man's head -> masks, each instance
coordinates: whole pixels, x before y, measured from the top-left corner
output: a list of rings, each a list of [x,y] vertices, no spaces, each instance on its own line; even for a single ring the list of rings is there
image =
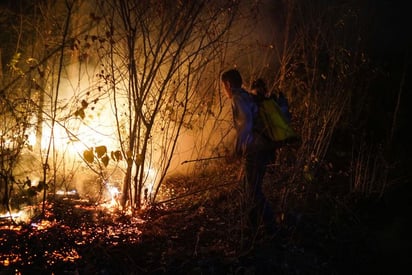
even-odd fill
[[[242,84],[242,78],[238,70],[234,69],[232,69],[223,73],[221,77],[222,82],[224,86],[224,89],[228,97],[231,98],[232,94],[231,88],[241,88]]]
[[[242,84],[242,78],[238,70],[234,69],[232,69],[223,73],[221,78],[223,82],[227,82],[230,84],[231,88],[241,88]]]
[[[269,95],[266,85],[265,81],[261,78],[259,78],[254,81],[253,82],[250,89],[251,89],[251,93],[252,93],[259,96],[264,97],[268,97]]]

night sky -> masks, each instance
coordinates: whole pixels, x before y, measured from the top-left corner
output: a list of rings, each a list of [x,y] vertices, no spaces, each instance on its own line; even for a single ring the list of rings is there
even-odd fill
[[[399,144],[398,145],[409,160],[411,159],[410,154],[412,150],[410,143],[412,136],[410,129],[410,123],[409,119],[411,114],[410,107],[410,103],[412,99],[410,74],[411,76],[412,40],[412,33],[410,25],[411,12],[406,1],[388,1],[380,0],[375,2],[378,6],[378,15],[375,20],[376,24],[376,28],[371,33],[372,37],[371,52],[374,59],[377,64],[381,65],[385,73],[382,79],[384,87],[393,95],[397,96],[401,93],[399,115],[398,119],[399,127],[397,134]],[[394,96],[394,101],[398,98]]]
[[[387,57],[398,54],[403,55],[407,49],[411,50],[411,40],[410,19],[411,13],[406,1],[392,1],[378,0],[376,2],[377,10],[377,14],[375,19],[376,27],[371,34],[373,38],[374,46],[377,53]]]

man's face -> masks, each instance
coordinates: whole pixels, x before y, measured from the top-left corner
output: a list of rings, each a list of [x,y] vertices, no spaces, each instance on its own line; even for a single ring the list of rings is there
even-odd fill
[[[228,81],[224,81],[222,82],[223,90],[228,98],[232,98],[232,93],[230,83]]]

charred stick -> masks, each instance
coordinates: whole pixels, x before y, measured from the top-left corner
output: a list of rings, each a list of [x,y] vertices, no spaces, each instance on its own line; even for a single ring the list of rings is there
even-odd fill
[[[217,159],[226,158],[226,156],[215,156],[213,157],[203,158],[188,160],[182,162],[181,165],[192,162],[205,161]]]

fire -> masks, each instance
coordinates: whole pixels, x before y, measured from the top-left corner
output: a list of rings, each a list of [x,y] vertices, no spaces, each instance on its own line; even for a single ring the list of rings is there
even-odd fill
[[[46,265],[51,267],[61,263],[74,263],[83,257],[84,249],[81,247],[86,247],[96,241],[112,246],[118,246],[124,244],[137,243],[141,241],[142,229],[146,221],[142,219],[132,216],[128,219],[115,222],[116,214],[109,211],[105,211],[99,206],[90,207],[90,203],[80,200],[73,201],[65,200],[59,201],[58,213],[62,214],[60,206],[76,209],[82,209],[79,211],[69,211],[66,213],[76,213],[81,222],[76,219],[74,221],[70,216],[67,221],[61,216],[56,217],[55,214],[56,207],[55,203],[48,203],[46,209],[44,219],[32,221],[29,226],[25,226],[17,232],[13,232],[9,227],[0,232],[0,247],[14,247],[10,251],[6,249],[1,250],[0,255],[0,268],[5,267],[9,268],[21,264],[29,266],[35,264],[39,261],[44,261]],[[111,194],[113,199],[120,193],[115,186],[109,185],[107,191]],[[32,243],[42,242],[44,246],[31,246],[31,242],[20,241],[29,239],[34,241]],[[23,210],[22,212],[10,214],[15,218],[21,215],[25,215]]]
[[[74,197],[78,195],[77,190],[75,189],[71,189],[73,190],[64,191],[66,190],[58,190],[56,191],[56,195],[61,196],[67,196]]]
[[[9,212],[1,214],[0,215],[0,221],[4,220],[6,221],[11,219],[17,223],[18,223],[18,219],[23,216],[22,213],[22,211],[20,211],[16,213],[11,213]],[[20,231],[22,227],[19,225],[17,225],[9,222],[5,224],[1,226],[0,225],[0,230],[5,229],[9,230]]]
[[[71,248],[67,251],[58,251],[56,250],[51,252],[45,251],[45,255],[48,259],[48,264],[51,265],[58,261],[69,262],[75,262],[76,260],[81,258],[77,251],[73,248]]]
[[[108,185],[107,188],[108,193],[110,197],[109,201],[111,201],[105,206],[108,208],[112,208],[117,207],[121,204],[119,204],[120,192],[117,187],[110,185]]]
[[[13,264],[17,263],[22,260],[20,256],[21,255],[10,254],[9,255],[5,255],[2,257],[0,257],[0,266],[3,265],[1,266],[7,267]],[[20,273],[15,273],[18,274]]]
[[[119,199],[120,199],[120,195],[121,193],[117,187],[110,184],[111,183],[106,183],[105,185],[107,193],[108,198],[101,206],[107,209],[112,210],[120,206]]]
[[[12,213],[8,212],[4,214],[0,214],[0,219],[10,218],[15,219],[19,217],[20,217],[21,213],[21,211],[17,212],[19,213]]]
[[[44,230],[49,228],[53,226],[54,224],[55,226],[55,222],[47,220],[43,220],[45,219],[42,220],[38,223],[31,223],[32,228],[35,229],[40,230]]]
[[[113,204],[117,204],[118,202],[118,200],[120,192],[117,187],[112,186],[108,186],[107,188],[109,193],[111,197],[111,203]]]
[[[153,168],[149,168],[147,172],[148,184],[146,185],[148,190],[148,193],[151,194],[153,190],[153,188],[157,174],[157,171]]]
[[[32,131],[31,131],[28,136],[28,141],[27,139],[28,145],[33,146],[36,144],[36,136],[34,132]]]
[[[3,226],[0,226],[0,230],[3,229],[18,231],[22,230],[22,224],[28,224],[33,216],[35,215],[37,206],[24,206],[26,207],[22,207],[19,211],[12,212],[12,213],[8,212],[6,213],[0,214],[0,222],[5,221],[4,223],[0,223]]]

